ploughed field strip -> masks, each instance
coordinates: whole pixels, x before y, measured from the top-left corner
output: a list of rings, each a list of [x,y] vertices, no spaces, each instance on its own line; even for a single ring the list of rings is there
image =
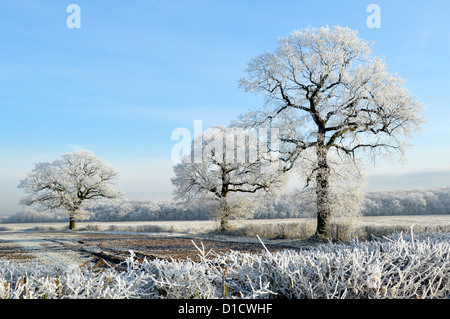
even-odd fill
[[[2,240],[0,240],[0,258],[13,259],[19,261],[28,261],[34,258],[33,257],[33,256],[29,254],[26,250],[24,250],[19,246],[15,245],[15,244],[8,241]]]
[[[193,242],[200,247],[201,243],[206,251],[212,250],[217,253],[233,250],[257,253],[264,249],[260,242],[235,242],[198,238],[135,235],[86,233],[74,233],[52,232],[43,234],[38,232],[16,232],[11,234],[0,233],[0,257],[18,261],[34,261],[40,263],[57,263],[63,265],[75,264],[82,265],[93,264],[97,267],[114,266],[124,261],[133,252],[138,259],[184,259],[188,258],[194,261],[199,260],[199,252]],[[284,246],[266,244],[269,250],[288,248]]]

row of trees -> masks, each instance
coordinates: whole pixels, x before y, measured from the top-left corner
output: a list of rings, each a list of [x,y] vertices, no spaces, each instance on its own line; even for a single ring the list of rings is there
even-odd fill
[[[90,221],[106,222],[111,221],[153,221],[176,220],[211,220],[211,212],[198,202],[188,207],[183,202],[170,200],[163,201],[159,200],[121,200],[108,203],[97,204],[86,209],[87,213],[86,218]],[[366,216],[418,215],[437,215],[450,214],[450,187],[445,188],[387,191],[371,192],[367,193],[365,197],[361,215]],[[314,200],[312,200],[310,194],[302,192],[290,192],[274,196],[257,195],[257,204],[251,218],[258,219],[314,217],[316,213]],[[19,222],[47,222],[62,221],[66,218],[61,214],[51,214],[28,209],[24,210],[8,217],[5,222],[15,223]]]
[[[403,215],[435,215],[450,214],[450,187],[422,190],[406,190],[371,192],[366,195],[363,214],[369,216]]]
[[[404,81],[391,73],[381,59],[372,55],[369,43],[359,38],[356,31],[340,27],[311,28],[291,33],[288,37],[280,39],[278,48],[273,52],[267,52],[251,60],[246,70],[246,77],[240,81],[240,86],[248,92],[263,94],[266,103],[260,108],[248,111],[232,122],[229,127],[212,127],[194,140],[190,149],[174,168],[175,176],[172,180],[175,190],[175,198],[189,202],[201,200],[204,206],[219,218],[221,231],[227,229],[229,219],[238,215],[246,215],[255,210],[256,198],[249,199],[249,195],[261,193],[272,194],[282,190],[289,174],[295,171],[305,185],[305,191],[314,201],[317,222],[316,237],[327,237],[332,216],[359,214],[362,201],[360,166],[361,160],[396,153],[403,154],[407,140],[412,134],[420,129],[422,107],[404,86]],[[47,209],[64,208],[70,215],[70,228],[74,228],[75,216],[82,211],[82,204],[90,200],[116,198],[121,194],[110,186],[117,172],[90,153],[76,152],[52,163],[40,163],[19,186],[30,194],[21,202],[26,205],[37,204]],[[261,131],[270,133],[264,137]]]

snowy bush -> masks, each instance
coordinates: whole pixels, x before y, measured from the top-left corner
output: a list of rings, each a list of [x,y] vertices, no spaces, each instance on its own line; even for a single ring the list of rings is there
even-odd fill
[[[152,260],[137,261],[132,252],[127,260],[119,266],[101,270],[73,265],[68,267],[55,266],[49,267],[36,264],[19,264],[4,259],[0,260],[0,298],[168,298],[301,298],[324,299],[345,298],[369,299],[398,298],[450,298],[450,233],[443,234],[413,235],[399,234],[366,242],[353,242],[349,244],[325,244],[307,249],[270,252],[263,246],[260,254],[243,253],[238,251],[230,251],[224,254],[216,254],[199,246],[200,261]]]
[[[256,269],[261,275],[251,278],[247,277],[253,284],[265,288],[256,291],[257,293],[282,298],[324,298],[328,299],[341,298],[369,298],[373,299],[388,298],[444,298],[450,295],[450,234],[439,236],[421,236],[420,239],[400,234],[384,240],[377,240],[369,242],[354,242],[350,245],[323,245],[306,252],[282,251],[272,254],[266,251],[265,255],[240,257],[242,254],[231,253],[228,258],[240,261],[240,267],[246,270],[239,273],[253,273]]]
[[[94,299],[130,298],[136,295],[136,288],[144,274],[136,272],[118,272],[112,268],[104,271],[96,272],[91,269],[70,265],[64,270],[59,266],[46,266],[35,264],[17,264],[3,259],[0,263],[0,299],[61,299],[65,298]]]

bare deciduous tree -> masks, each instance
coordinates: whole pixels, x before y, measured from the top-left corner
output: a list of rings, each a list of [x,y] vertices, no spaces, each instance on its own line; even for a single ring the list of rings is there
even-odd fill
[[[24,189],[29,195],[21,199],[21,204],[26,205],[37,205],[46,210],[65,209],[69,215],[69,229],[75,229],[75,220],[82,212],[82,204],[87,201],[91,201],[102,198],[113,199],[122,196],[121,192],[113,188],[112,184],[118,175],[117,171],[92,153],[88,151],[79,151],[71,153],[63,154],[60,159],[51,162],[38,163],[32,171],[28,173],[26,178],[20,182],[18,187]]]
[[[249,112],[240,117],[240,123],[245,127],[279,127],[281,140],[280,157],[286,171],[291,169],[305,150],[312,149],[315,154],[315,165],[311,171],[316,183],[317,225],[316,236],[327,236],[327,227],[331,214],[330,191],[330,175],[329,154],[333,153],[343,157],[355,158],[362,151],[374,158],[378,155],[390,154],[394,151],[404,152],[406,139],[419,130],[423,120],[421,116],[422,106],[404,86],[405,82],[397,76],[390,73],[384,62],[371,54],[370,44],[359,38],[357,32],[343,27],[323,27],[319,29],[313,28],[292,32],[288,37],[280,39],[278,47],[274,53],[267,52],[251,60],[246,70],[247,76],[239,82],[246,91],[265,94],[266,102],[262,109]]]
[[[193,143],[191,156],[184,157],[181,163],[174,167],[175,176],[172,180],[175,190],[175,198],[188,200],[201,199],[211,205],[220,222],[219,230],[223,231],[229,229],[229,219],[251,210],[250,203],[247,196],[238,196],[238,194],[251,194],[261,191],[272,191],[284,186],[284,178],[280,172],[277,158],[274,163],[266,151],[257,153],[259,143],[253,143],[248,139],[249,133],[242,130],[216,126],[202,133]],[[202,154],[201,163],[193,160],[195,154]],[[254,159],[252,154],[257,154]]]

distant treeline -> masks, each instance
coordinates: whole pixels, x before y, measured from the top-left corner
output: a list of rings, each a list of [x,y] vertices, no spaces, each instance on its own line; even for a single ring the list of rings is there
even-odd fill
[[[211,219],[210,212],[199,203],[194,203],[190,205],[178,201],[144,200],[123,200],[119,201],[98,204],[86,209],[88,221],[98,221],[102,222],[113,221],[146,221],[169,220],[206,220]],[[415,215],[433,215],[450,214],[450,187],[444,188],[390,191],[368,192],[365,197],[365,203],[363,211],[364,216]],[[276,196],[261,196],[257,197],[258,206],[254,214],[253,219],[315,217],[315,206],[309,194],[292,192]],[[63,213],[57,213],[39,212],[27,209],[8,217],[4,222],[14,223],[27,222],[43,222],[66,221],[68,217]]]

